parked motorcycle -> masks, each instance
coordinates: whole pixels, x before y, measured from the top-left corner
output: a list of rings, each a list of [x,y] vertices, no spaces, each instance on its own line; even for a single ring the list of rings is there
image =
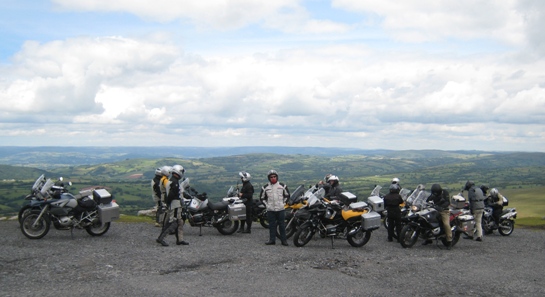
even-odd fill
[[[81,229],[85,229],[87,233],[93,236],[100,236],[106,233],[109,229],[112,221],[119,218],[120,213],[118,204],[112,200],[111,194],[105,189],[98,189],[83,191],[76,195],[66,192],[61,193],[58,197],[52,197],[50,194],[55,183],[51,179],[47,179],[41,186],[39,193],[40,199],[30,200],[30,208],[23,213],[20,227],[23,234],[30,239],[38,239],[42,238],[49,232],[51,223],[58,229],[70,229],[72,233],[74,228]],[[41,180],[36,182],[41,185]]]
[[[285,226],[286,232],[286,238],[293,236],[296,231],[298,226],[302,223],[295,214],[304,206],[307,204],[307,201],[311,194],[313,194],[317,191],[317,187],[314,186],[305,191],[304,189],[304,185],[299,185],[296,189],[290,196],[290,199],[286,202],[285,207],[286,213],[285,218],[286,222]],[[321,195],[320,199],[323,198],[324,190],[319,193],[315,193],[319,196]],[[277,237],[280,238],[280,234],[277,229]]]
[[[322,238],[331,237],[331,244],[333,249],[334,238],[339,238],[346,239],[352,247],[360,247],[364,245],[369,241],[372,231],[378,229],[380,225],[380,215],[375,211],[373,211],[373,206],[363,202],[355,202],[344,206],[335,201],[330,202],[324,199],[317,198],[316,194],[312,193],[308,199],[307,204],[294,214],[297,218],[304,221],[296,230],[293,241],[295,246],[301,247],[307,244],[317,232]],[[348,192],[344,192],[340,195],[345,195],[348,200],[353,199],[354,195]],[[316,191],[320,196],[323,189]]]
[[[239,220],[245,219],[246,215],[246,208],[241,199],[233,195],[234,191],[233,186],[229,189],[225,198],[218,202],[213,202],[209,200],[205,192],[199,193],[194,189],[189,186],[189,179],[185,179],[182,183],[182,187],[184,190],[184,206],[182,209],[182,218],[187,220],[192,227],[199,227],[199,236],[202,236],[202,227],[214,227],[223,235],[230,235],[236,232],[239,226]]]
[[[441,240],[444,246],[448,245],[444,228],[441,227],[441,223],[440,216],[437,210],[433,208],[433,204],[426,202],[426,195],[423,191],[413,202],[411,207],[412,211],[407,216],[402,218],[404,225],[399,235],[399,243],[405,248],[412,247],[417,241],[419,237],[423,238],[425,240]],[[455,216],[451,215],[450,226],[453,237],[451,246],[454,246],[458,241],[462,232],[458,226],[471,226],[472,219],[474,227],[474,221],[472,216],[466,217],[460,217],[465,213],[461,212]],[[462,227],[467,230],[470,227]]]
[[[493,209],[491,205],[487,204],[484,209],[482,220],[482,226],[484,234],[491,234],[494,230],[498,230],[499,233],[503,236],[508,236],[512,234],[514,230],[515,220],[517,216],[516,208],[509,208],[503,209],[499,219],[499,223],[496,223],[493,217]],[[504,201],[503,206],[508,206],[508,200],[504,196]]]

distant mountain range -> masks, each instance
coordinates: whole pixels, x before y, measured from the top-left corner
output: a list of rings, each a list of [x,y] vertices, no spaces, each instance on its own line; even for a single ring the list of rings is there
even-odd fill
[[[326,157],[352,155],[369,156],[383,156],[387,158],[401,158],[405,159],[426,158],[457,157],[461,155],[490,155],[507,154],[503,152],[465,151],[421,150],[371,150],[336,148],[310,147],[262,147],[258,146],[250,147],[72,147],[52,146],[34,147],[12,146],[0,146],[0,164],[41,168],[50,168],[80,165],[90,165],[115,162],[130,159],[180,158],[185,159],[205,158],[252,154],[273,153],[283,155],[297,155],[320,156]]]

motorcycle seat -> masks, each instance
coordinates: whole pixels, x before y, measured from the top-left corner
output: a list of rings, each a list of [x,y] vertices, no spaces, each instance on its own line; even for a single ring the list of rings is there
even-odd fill
[[[213,202],[209,201],[208,203],[208,207],[212,210],[221,210],[226,209],[229,204],[228,202],[224,201],[217,202]]]

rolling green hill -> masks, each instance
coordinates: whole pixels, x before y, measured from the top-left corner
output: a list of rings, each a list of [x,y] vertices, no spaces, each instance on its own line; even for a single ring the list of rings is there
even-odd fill
[[[42,169],[18,166],[0,165],[0,216],[16,213],[35,179],[43,173],[50,178],[55,179],[61,176],[73,183],[70,191],[75,192],[88,186],[101,185],[108,187],[120,205],[123,213],[134,214],[138,210],[152,207],[150,184],[155,168],[165,165],[182,164],[186,170],[186,177],[190,178],[192,186],[200,192],[207,192],[212,199],[219,199],[223,197],[230,186],[236,186],[239,180],[238,172],[242,170],[250,172],[253,177],[252,181],[258,193],[261,185],[266,184],[266,173],[271,169],[278,170],[281,180],[294,190],[299,184],[312,185],[329,173],[333,173],[339,176],[344,190],[352,192],[362,199],[366,198],[375,184],[387,186],[393,176],[400,177],[402,186],[412,189],[419,184],[439,183],[452,192],[457,192],[468,179],[475,181],[476,185],[485,184],[509,193],[512,205],[516,205],[520,193],[520,203],[529,203],[528,196],[545,205],[545,196],[541,194],[545,181],[541,177],[545,167],[545,153],[504,153],[421,151],[387,151],[382,154],[360,155],[339,155],[335,156],[261,153],[205,158],[184,159],[180,158],[152,158],[124,159],[120,161],[90,165],[79,165]],[[520,206],[532,216],[545,216],[535,212],[530,213],[530,208]]]

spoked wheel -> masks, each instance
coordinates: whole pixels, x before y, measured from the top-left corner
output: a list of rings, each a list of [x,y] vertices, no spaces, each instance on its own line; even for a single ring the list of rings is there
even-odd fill
[[[405,248],[409,248],[413,246],[417,241],[420,233],[419,229],[411,225],[405,225],[402,229],[399,237],[399,241],[401,245]]]
[[[109,230],[110,226],[110,222],[103,224],[102,224],[99,222],[98,222],[94,224],[93,225],[86,228],[87,233],[91,235],[92,236],[100,236],[104,234]]]
[[[299,247],[303,247],[305,245],[311,240],[315,233],[315,231],[311,224],[304,224],[295,232],[293,241],[295,246]]]
[[[22,223],[23,217],[25,217],[31,211],[31,207],[30,205],[26,205],[22,207],[18,213],[18,220],[21,225]]]
[[[500,221],[500,225],[498,229],[499,233],[503,236],[508,236],[513,233],[514,229],[514,221],[510,220],[505,220],[501,222]]]
[[[358,229],[358,231],[353,234],[349,233],[347,236],[347,240],[351,246],[356,247],[361,247],[366,244],[369,240],[371,236],[371,231],[370,230],[366,231],[361,228],[361,223],[358,224],[353,227]]]
[[[239,227],[239,221],[236,221],[226,220],[216,226],[217,230],[223,235],[231,235],[237,231]]]
[[[27,238],[32,239],[40,239],[46,235],[49,231],[51,223],[49,216],[45,215],[38,219],[40,213],[27,213],[22,219],[20,227],[22,232]]]

